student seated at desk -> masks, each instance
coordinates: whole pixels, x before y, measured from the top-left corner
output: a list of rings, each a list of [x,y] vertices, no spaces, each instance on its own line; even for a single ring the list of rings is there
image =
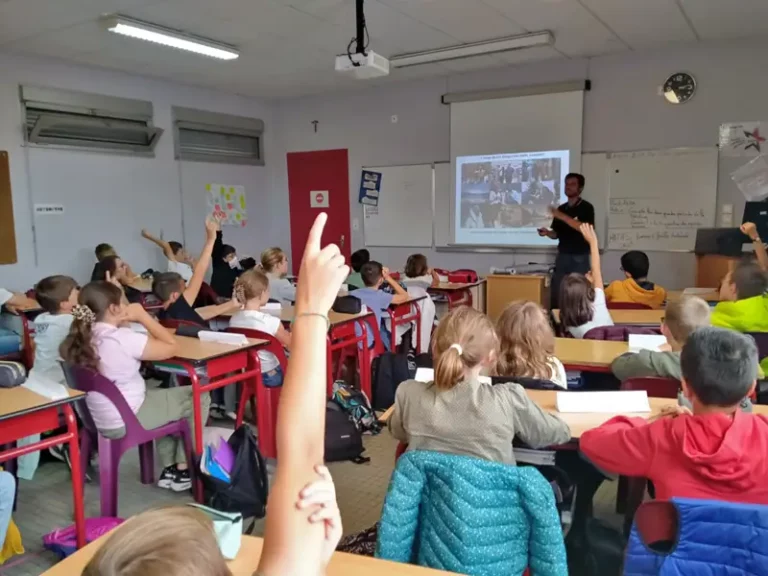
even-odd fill
[[[107,281],[116,284],[123,292],[128,303],[141,303],[143,300],[143,295],[141,291],[129,285],[131,279],[127,274],[127,266],[122,259],[117,256],[107,256],[100,261],[97,265],[91,281]]]
[[[692,411],[676,405],[667,407],[658,415],[648,420],[638,417],[617,416],[599,427],[581,434],[580,449],[596,466],[611,473],[647,478],[655,484],[657,498],[666,500],[674,497],[708,499],[768,505],[768,484],[764,481],[768,474],[768,418],[738,410],[741,400],[750,395],[756,386],[757,370],[757,349],[752,338],[720,328],[706,327],[693,331],[681,350],[682,392],[692,405]]]
[[[290,306],[296,301],[296,287],[287,279],[288,269],[288,260],[283,250],[278,247],[273,247],[262,252],[261,257],[261,267],[269,279],[270,286],[269,286],[271,297],[279,302],[283,306]]]
[[[212,251],[219,225],[217,220],[209,218],[205,223],[207,239],[188,284],[183,277],[177,273],[173,272],[162,273],[155,276],[152,287],[154,295],[163,302],[163,309],[158,316],[162,319],[169,319],[189,322],[202,327],[208,327],[207,321],[224,313],[231,312],[239,309],[240,305],[234,299],[219,305],[207,307],[203,316],[193,308],[203,282],[205,274],[210,263]]]
[[[650,265],[648,255],[641,251],[633,250],[621,255],[621,268],[625,276],[625,280],[618,280],[611,282],[605,290],[605,295],[608,302],[629,303],[643,304],[655,309],[661,308],[666,298],[666,291],[661,287],[647,280]]]
[[[99,263],[105,258],[111,256],[118,256],[115,250],[109,243],[101,243],[96,246],[95,250],[95,254],[97,261],[93,269],[91,277],[91,281],[97,280],[97,272],[99,269]],[[132,279],[136,277],[136,275],[132,270],[130,266],[126,263],[126,274],[127,278]]]
[[[245,258],[241,261],[238,257],[236,249],[233,246],[223,243],[223,235],[221,229],[217,233],[212,253],[212,266],[211,287],[219,297],[229,299],[233,292],[235,282],[240,275],[246,270],[253,268],[256,262],[251,258]]]
[[[564,443],[570,440],[570,429],[564,421],[545,412],[528,397],[523,387],[514,383],[492,384],[481,383],[478,378],[483,369],[489,369],[495,362],[498,343],[494,327],[488,317],[470,307],[459,307],[441,320],[433,339],[433,355],[435,359],[435,382],[424,383],[413,380],[405,381],[397,388],[394,409],[387,425],[394,438],[408,444],[408,450],[428,450],[475,457],[515,465],[512,442],[516,436],[533,449]]]
[[[360,272],[363,265],[370,261],[370,252],[366,249],[356,250],[351,256],[350,261],[352,271],[345,282],[347,284],[350,291],[356,289],[365,287]]]
[[[160,361],[172,358],[177,352],[176,339],[138,304],[124,305],[119,287],[107,282],[91,282],[82,289],[72,313],[74,318],[69,334],[60,349],[62,358],[68,363],[89,368],[112,380],[144,428],[154,428],[182,418],[188,418],[190,430],[194,430],[192,389],[188,386],[164,389],[156,388],[148,389],[140,371],[141,361]],[[183,443],[177,437],[165,437],[156,441],[157,453],[163,467],[157,486],[179,492],[189,489],[191,484]],[[100,434],[107,438],[120,438],[126,433],[121,417],[112,403],[97,393],[89,393],[86,399],[88,409]],[[207,422],[210,401],[209,395],[201,395],[202,421]],[[147,335],[123,326],[127,322],[137,322],[147,330]]]
[[[269,280],[261,270],[249,270],[241,275],[235,283],[234,289],[235,297],[243,309],[232,316],[229,323],[231,327],[259,330],[275,337],[286,349],[290,349],[291,335],[283,326],[279,317],[260,310],[266,304],[270,297]],[[277,358],[272,352],[259,350],[258,355],[260,359],[263,384],[267,387],[276,387],[282,385],[284,374]]]
[[[357,298],[375,314],[376,321],[380,328],[381,339],[386,350],[391,350],[393,344],[391,335],[383,323],[383,317],[387,312],[390,305],[406,302],[409,298],[408,294],[389,274],[389,270],[377,262],[371,261],[362,266],[361,274],[365,287],[354,291],[350,294]],[[395,293],[389,294],[379,289],[386,281]],[[369,330],[369,346],[373,343],[372,335]]]
[[[500,349],[496,366],[494,372],[500,377],[527,377],[550,381],[563,388],[567,388],[567,376],[562,362],[554,356],[555,348],[555,335],[544,311],[537,303],[529,301],[515,301],[506,308],[499,319],[496,328],[500,345]]]
[[[589,224],[582,224],[580,228],[582,234],[590,246],[591,270],[588,276],[576,273],[568,274],[561,282],[559,297],[560,313],[560,323],[574,338],[582,338],[590,330],[597,327],[614,325],[613,320],[608,310],[603,285],[598,241],[593,226]]]
[[[167,271],[180,275],[186,282],[190,282],[193,274],[193,270],[195,262],[184,248],[182,244],[176,241],[166,241],[154,236],[144,228],[141,233],[142,237],[152,242],[162,249],[164,255],[167,259]]]
[[[65,384],[66,380],[60,364],[61,357],[59,350],[62,344],[68,335],[73,321],[72,310],[78,304],[79,288],[75,280],[67,276],[58,275],[44,278],[38,282],[35,288],[37,300],[44,312],[38,315],[34,321],[35,338],[34,363],[31,373],[39,374],[56,382]]]
[[[429,267],[427,259],[423,254],[412,254],[407,260],[405,270],[405,277],[402,279],[407,289],[413,286],[425,289],[439,285],[440,281],[439,275],[435,271]]]

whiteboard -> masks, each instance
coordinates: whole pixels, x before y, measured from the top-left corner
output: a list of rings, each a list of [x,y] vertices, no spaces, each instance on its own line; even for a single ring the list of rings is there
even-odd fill
[[[416,165],[379,167],[367,167],[363,169],[382,173],[378,206],[363,206],[364,244],[369,247],[432,247],[433,240],[433,164],[421,164]]]
[[[673,251],[690,251],[694,249],[697,228],[715,226],[718,173],[718,155],[716,147],[618,153],[609,154],[608,238],[607,247],[611,249],[627,249]]]

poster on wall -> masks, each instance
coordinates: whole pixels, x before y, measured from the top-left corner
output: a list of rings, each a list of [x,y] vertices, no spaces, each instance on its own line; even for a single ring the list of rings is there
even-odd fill
[[[768,143],[765,142],[768,135],[768,122],[752,121],[754,122],[725,123],[720,125],[719,134],[719,148],[720,154],[731,157],[748,156],[757,156],[768,151]]]
[[[367,170],[363,170],[361,176],[361,181],[359,195],[359,203],[370,206],[377,206],[381,187],[382,173]]]
[[[217,184],[206,184],[206,192],[208,208],[208,215],[220,218],[222,225],[231,226],[245,227],[247,223],[247,206],[244,186],[233,186]]]

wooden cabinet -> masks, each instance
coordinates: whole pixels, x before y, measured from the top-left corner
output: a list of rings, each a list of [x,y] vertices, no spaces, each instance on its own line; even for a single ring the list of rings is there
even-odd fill
[[[550,275],[490,275],[486,277],[486,304],[488,316],[495,322],[509,303],[518,300],[530,300],[536,302],[546,309],[549,308]]]

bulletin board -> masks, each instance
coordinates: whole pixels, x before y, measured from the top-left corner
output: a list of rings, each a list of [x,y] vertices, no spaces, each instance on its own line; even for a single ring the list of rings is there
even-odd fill
[[[17,262],[17,255],[11,186],[10,175],[10,168],[9,155],[7,151],[0,151],[0,265],[5,264],[13,264]]]

